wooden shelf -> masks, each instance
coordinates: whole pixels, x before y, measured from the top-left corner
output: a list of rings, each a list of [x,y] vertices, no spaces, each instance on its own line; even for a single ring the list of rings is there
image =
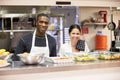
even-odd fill
[[[98,26],[103,26],[104,29],[105,27],[107,24],[108,23],[85,23],[85,26],[94,26],[96,28]]]

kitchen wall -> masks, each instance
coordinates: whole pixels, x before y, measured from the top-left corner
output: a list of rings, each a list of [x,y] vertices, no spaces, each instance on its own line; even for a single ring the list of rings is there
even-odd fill
[[[68,7],[67,7],[63,6],[65,7],[59,6],[54,6],[53,8],[52,6],[50,10],[51,14],[63,14],[64,16],[64,20],[63,27],[69,27],[70,25],[75,23],[76,15],[76,7],[75,6],[71,7],[70,6]]]
[[[108,51],[110,49],[111,41],[111,31],[109,30],[108,30],[107,26],[104,28],[101,26],[96,27],[96,30],[94,26],[85,26],[88,27],[89,33],[84,35],[85,38],[87,42],[90,49],[93,50],[95,49],[95,36],[97,32],[98,31],[102,31],[102,34],[107,35],[108,41],[107,45],[108,43]],[[96,15],[100,10],[104,10],[107,11],[107,22],[108,24],[111,20],[110,12],[110,8],[106,7],[80,7],[79,12],[80,17],[79,20],[82,21],[86,19],[89,19],[91,17],[96,17]],[[120,20],[120,11],[117,11],[113,13],[113,20],[116,24],[117,25],[118,24],[118,20]],[[112,41],[113,39],[114,41],[113,33],[112,31]]]

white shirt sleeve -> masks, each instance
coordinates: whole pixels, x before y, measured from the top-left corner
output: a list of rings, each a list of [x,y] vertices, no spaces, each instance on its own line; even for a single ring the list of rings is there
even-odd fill
[[[68,57],[69,55],[68,54],[72,53],[72,51],[71,46],[69,42],[66,43],[61,45],[59,51],[59,53],[58,53],[60,57]]]
[[[85,52],[90,52],[89,48],[86,42],[85,43]]]
[[[65,52],[66,50],[65,49],[65,45],[63,43],[60,47],[59,51],[58,56],[63,57],[65,56],[63,55],[67,52]]]
[[[63,43],[60,47],[59,51],[58,56],[63,57],[67,57],[71,54],[73,53],[71,48],[70,44],[66,43],[64,45]],[[86,42],[85,43],[85,51],[80,51],[80,53],[83,52],[81,53],[85,52],[88,53],[90,51]]]

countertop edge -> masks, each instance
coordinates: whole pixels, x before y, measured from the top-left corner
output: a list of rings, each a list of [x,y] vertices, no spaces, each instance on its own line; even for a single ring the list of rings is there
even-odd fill
[[[93,69],[105,68],[116,67],[120,67],[120,61],[116,61],[116,62],[103,63],[89,64],[77,64],[71,65],[61,66],[47,67],[40,67],[26,68],[17,68],[13,69],[15,68],[7,69],[0,70],[0,76],[3,75],[9,75],[22,74],[26,74],[30,73],[28,74],[33,73],[43,73],[54,72],[67,71],[78,70]]]

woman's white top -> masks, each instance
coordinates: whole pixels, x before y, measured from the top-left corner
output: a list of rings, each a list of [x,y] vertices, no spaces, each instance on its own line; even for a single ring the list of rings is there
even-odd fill
[[[68,57],[72,55],[78,55],[76,54],[80,55],[78,54],[88,53],[90,51],[86,42],[85,43],[85,50],[84,51],[76,52],[78,53],[72,52],[71,42],[67,42],[67,43],[61,45],[61,47],[60,47],[58,55],[61,57]]]

